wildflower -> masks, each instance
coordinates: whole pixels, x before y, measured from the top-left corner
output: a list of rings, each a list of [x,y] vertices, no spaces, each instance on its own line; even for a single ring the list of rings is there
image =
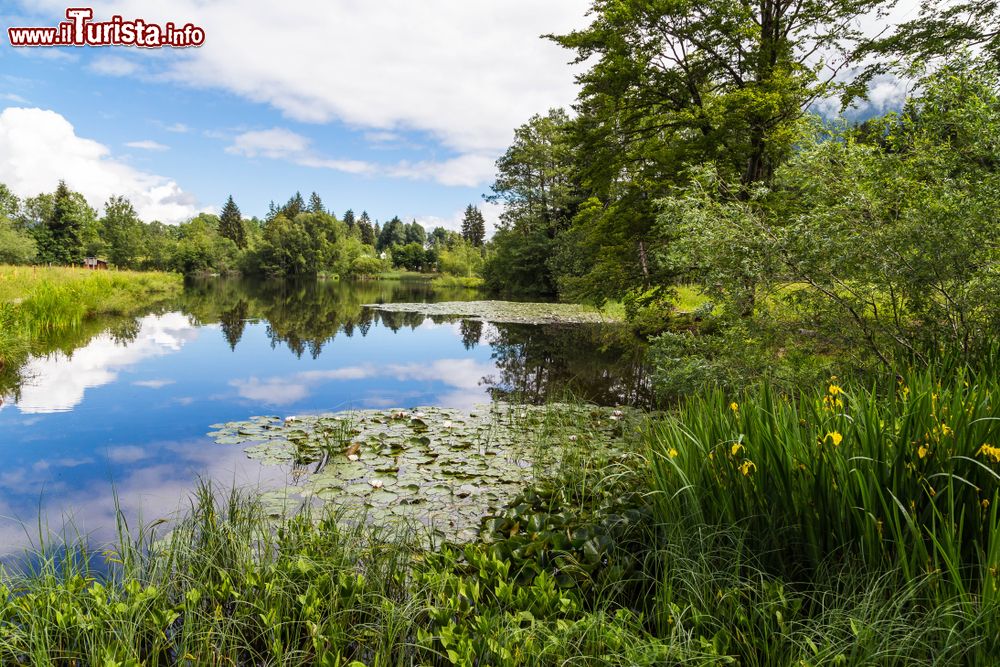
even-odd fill
[[[996,462],[1000,463],[1000,447],[995,447],[989,444],[983,444],[976,454],[991,458]]]
[[[737,413],[739,409],[739,404],[736,402],[732,402],[729,406],[733,413]]]
[[[450,429],[454,426],[453,422],[449,420],[445,420],[442,425],[444,429]]]
[[[756,466],[751,460],[745,460],[739,467],[740,472],[745,476],[749,476],[750,472],[756,470]]]
[[[732,445],[731,450],[731,456],[735,456],[744,448],[741,442],[737,442]]]
[[[616,417],[620,417],[623,416],[623,411],[619,409],[615,409],[612,414]]]
[[[837,396],[842,393],[841,387],[835,384],[831,384],[829,387],[829,394],[832,396]]]
[[[669,457],[671,458],[675,458],[677,457],[679,453],[677,449],[675,448],[671,448],[668,452]]]
[[[921,459],[925,458],[929,451],[927,445],[922,445],[917,449],[918,457]]]
[[[384,486],[384,482],[379,479],[373,479],[369,480],[369,484],[375,489],[380,489]]]
[[[843,435],[836,431],[827,432],[826,439],[830,439],[834,446],[839,446],[843,439]]]
[[[569,439],[569,441],[573,442],[577,441],[578,437],[577,435],[570,435],[568,439]]]
[[[989,499],[984,498],[981,502],[981,504],[983,508],[983,510],[988,510],[990,503]]]
[[[347,456],[348,460],[353,462],[354,461],[358,461],[361,457],[357,454],[353,453]]]

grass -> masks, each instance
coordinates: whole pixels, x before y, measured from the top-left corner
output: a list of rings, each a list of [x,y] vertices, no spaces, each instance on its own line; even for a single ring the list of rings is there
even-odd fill
[[[457,276],[449,274],[440,274],[431,281],[434,288],[454,288],[477,289],[481,288],[484,283],[483,278],[478,276]]]
[[[312,508],[274,524],[255,495],[201,487],[187,514],[164,539],[150,527],[132,530],[122,522],[118,546],[106,551],[107,569],[96,568],[85,548],[41,552],[31,566],[3,572],[7,602],[0,612],[0,663],[44,665],[614,665],[986,665],[1000,648],[998,590],[998,457],[985,445],[1000,436],[997,378],[942,370],[912,376],[882,391],[832,382],[820,391],[787,397],[764,385],[733,397],[711,392],[694,397],[671,416],[619,417],[625,444],[613,451],[584,446],[566,449],[560,466],[485,519],[478,538],[466,544],[432,543],[421,529],[395,523],[392,528]]]
[[[92,271],[74,268],[0,266],[0,372],[13,373],[41,339],[55,337],[80,327],[85,320],[100,315],[123,315],[138,311],[152,303],[179,294],[182,280],[180,276],[163,273]]]

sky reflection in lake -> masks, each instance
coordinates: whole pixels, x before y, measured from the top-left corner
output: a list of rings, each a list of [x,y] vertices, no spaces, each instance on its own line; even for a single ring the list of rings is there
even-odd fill
[[[177,305],[101,331],[96,329],[34,357],[23,371],[24,383],[6,390],[0,413],[0,553],[20,552],[35,535],[40,508],[54,531],[70,520],[75,530],[102,541],[111,538],[114,521],[113,489],[117,491],[127,515],[149,521],[168,516],[184,505],[199,477],[230,484],[271,487],[285,482],[286,470],[261,467],[245,458],[241,448],[218,445],[205,436],[212,424],[266,414],[284,416],[314,412],[427,405],[470,408],[522,388],[535,400],[566,384],[572,393],[603,402],[618,400],[618,394],[642,390],[635,363],[620,376],[609,372],[606,356],[621,359],[621,350],[608,348],[586,331],[497,326],[475,322],[435,321],[418,316],[381,315],[359,306],[366,302],[434,299],[428,291],[337,285],[282,290],[221,283],[191,286]]]

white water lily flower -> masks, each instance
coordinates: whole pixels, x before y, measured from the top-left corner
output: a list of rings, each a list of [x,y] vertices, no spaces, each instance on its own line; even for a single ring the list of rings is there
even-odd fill
[[[413,413],[413,417],[420,418],[422,418],[426,416],[424,412],[418,412],[420,411]]]
[[[611,415],[609,418],[610,420],[615,421],[619,420],[620,417],[616,415]]]
[[[454,427],[452,426],[454,426],[452,421],[448,420],[447,420],[443,422],[443,428],[449,429]]]
[[[349,454],[347,457],[349,461],[358,461],[361,457],[357,454]]]
[[[284,421],[287,423],[290,422],[298,421],[298,417],[294,416],[287,416]]]
[[[383,487],[385,483],[381,480],[377,479],[371,479],[373,480],[369,480],[369,484],[375,489],[379,489]]]
[[[569,439],[571,442],[575,442],[578,438],[578,436],[576,435],[571,435],[570,434]]]

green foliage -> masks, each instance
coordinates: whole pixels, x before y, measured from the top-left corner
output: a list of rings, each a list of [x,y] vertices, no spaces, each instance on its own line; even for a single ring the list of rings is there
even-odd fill
[[[481,273],[484,261],[480,250],[473,245],[463,241],[454,243],[452,247],[439,250],[437,254],[437,265],[440,272],[456,276],[467,277],[477,276]]]
[[[480,210],[470,204],[466,209],[463,217],[461,234],[463,239],[469,244],[474,247],[481,247],[485,240],[485,220]]]
[[[143,252],[143,227],[132,204],[125,197],[112,197],[106,202],[104,215],[101,221],[102,229],[102,240],[106,243],[108,260],[116,266],[122,268],[137,268],[138,262]]]
[[[28,233],[14,227],[13,223],[5,217],[0,216],[0,264],[27,264],[33,261],[37,254],[37,245],[34,238]]]
[[[515,293],[533,295],[550,295],[555,293],[556,287],[547,263],[551,255],[554,242],[545,231],[526,232],[504,229],[499,229],[494,236],[491,245],[491,252],[486,258],[483,268],[483,276],[487,289],[493,292],[503,294]]]
[[[731,188],[715,170],[701,169],[689,189],[665,201],[660,226],[673,239],[673,261],[684,267],[734,316],[783,317],[787,323],[797,321],[818,340],[834,343],[861,364],[866,354],[890,365],[914,359],[924,363],[944,349],[958,349],[969,355],[981,353],[1000,324],[997,228],[994,213],[1000,201],[1000,184],[995,166],[1000,160],[996,138],[1000,125],[1000,100],[995,69],[954,64],[923,80],[921,96],[910,101],[902,114],[870,123],[861,132],[817,130],[776,174],[771,187],[757,189],[747,199],[735,200],[724,195]]]
[[[246,247],[246,237],[242,215],[232,196],[230,195],[223,207],[219,220],[219,235],[232,241],[240,249]]]

